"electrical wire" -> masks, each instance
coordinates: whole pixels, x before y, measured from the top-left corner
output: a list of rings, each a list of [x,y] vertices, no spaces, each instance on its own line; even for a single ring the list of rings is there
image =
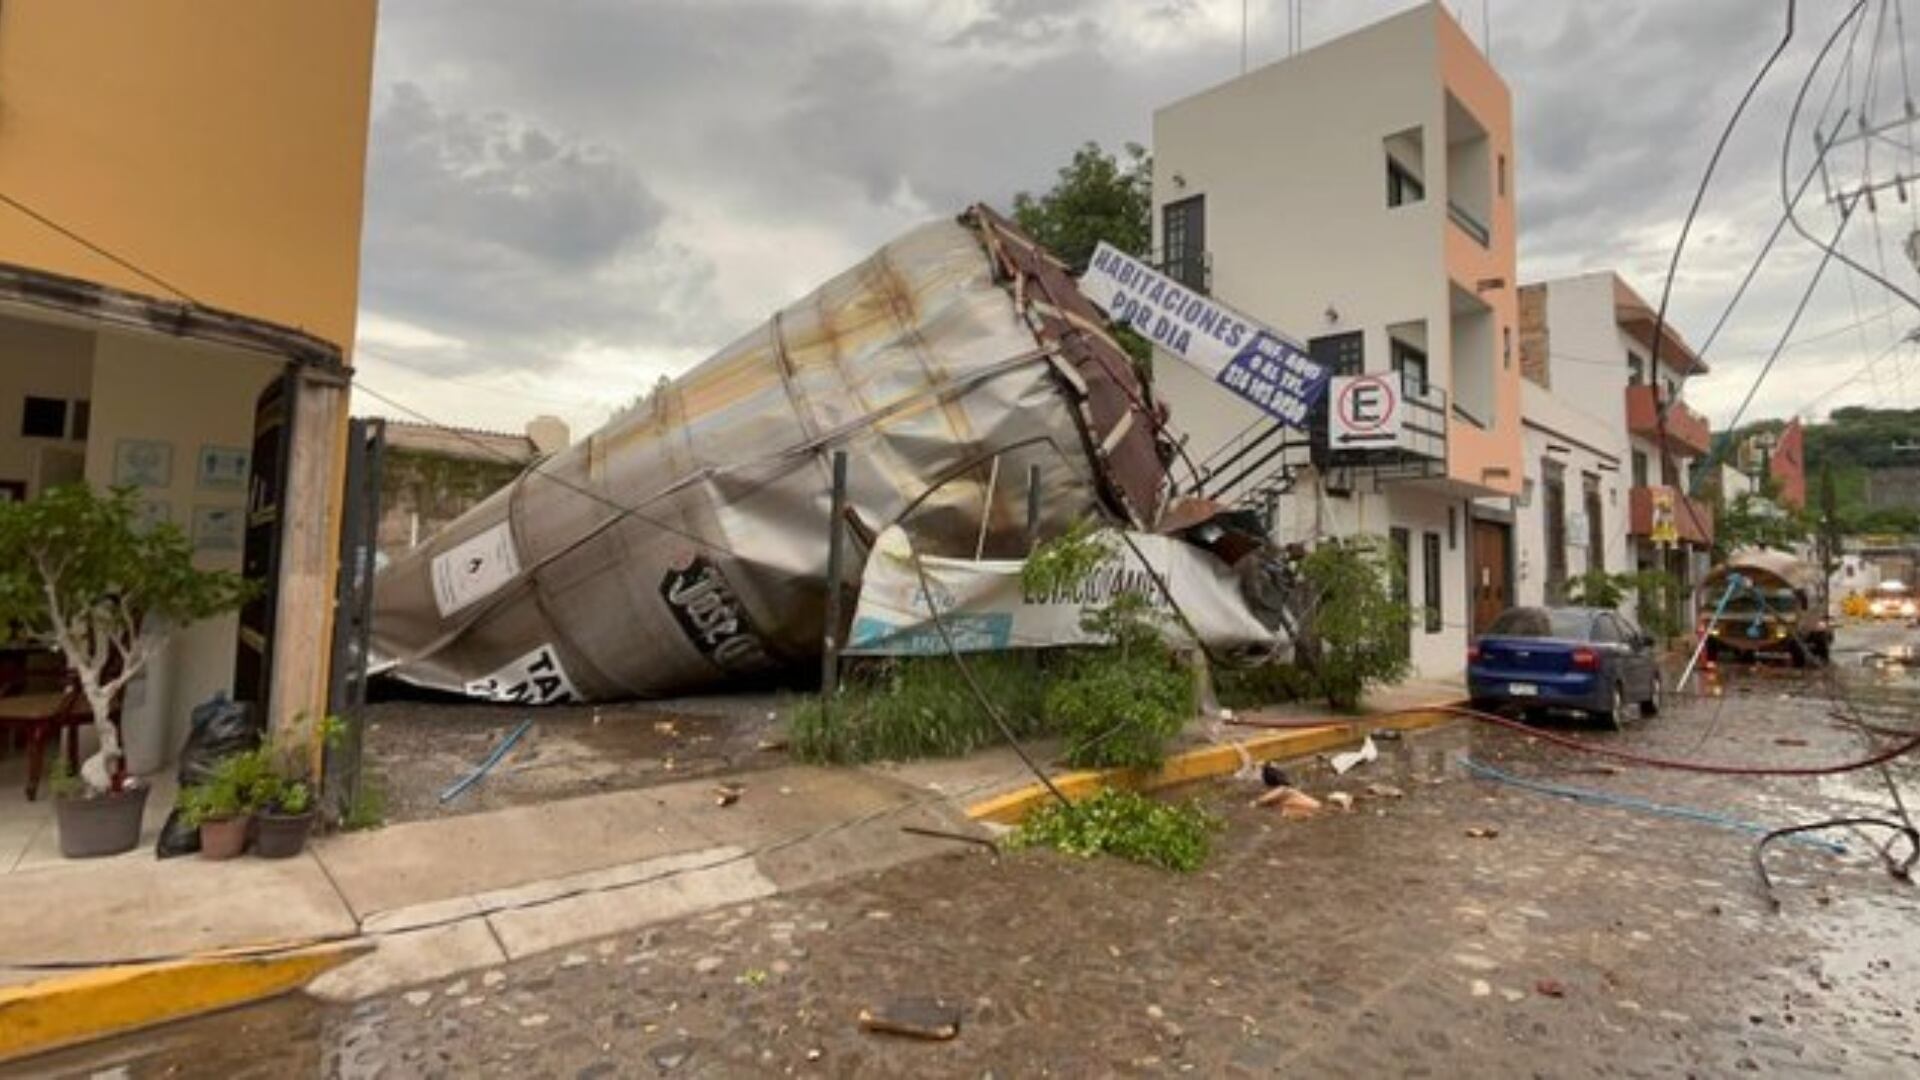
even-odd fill
[[[167,280],[63,225],[13,196],[0,191],[0,201],[55,232],[127,271],[198,307],[206,306],[189,293]]]

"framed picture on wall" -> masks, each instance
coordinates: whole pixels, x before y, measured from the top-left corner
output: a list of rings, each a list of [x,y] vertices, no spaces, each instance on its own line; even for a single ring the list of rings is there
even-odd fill
[[[240,506],[194,506],[192,526],[192,545],[195,553],[210,552],[235,552],[241,549],[244,513]]]
[[[245,487],[248,475],[249,453],[245,448],[203,444],[199,450],[196,486],[202,490],[240,490]]]
[[[126,486],[163,488],[171,485],[171,444],[161,440],[119,439],[115,446],[113,486]]]
[[[172,522],[170,502],[163,499],[146,499],[139,502],[136,506],[135,526],[143,532],[159,524]]]

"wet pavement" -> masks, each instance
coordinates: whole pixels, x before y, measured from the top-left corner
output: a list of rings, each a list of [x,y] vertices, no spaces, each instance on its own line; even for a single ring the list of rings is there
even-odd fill
[[[1789,841],[1767,849],[1782,908],[1774,913],[1756,886],[1752,830],[1843,814],[1891,812],[1885,782],[1876,770],[1822,778],[1723,776],[1632,768],[1489,726],[1463,724],[1381,743],[1382,758],[1337,779],[1322,763],[1293,767],[1294,778],[1315,793],[1350,792],[1356,809],[1295,821],[1247,806],[1259,780],[1221,781],[1193,792],[1227,821],[1209,865],[1191,877],[1037,851],[998,856],[962,843],[950,855],[340,1008],[290,998],[33,1062],[33,1075],[232,1076],[1236,1076],[1533,1076],[1920,1075],[1920,891],[1888,876],[1865,837],[1843,830],[1823,835],[1846,850]],[[1618,735],[1568,723],[1555,729],[1630,752],[1724,763],[1841,763],[1864,755],[1864,737],[1835,717],[1824,675],[1732,670],[1722,684]],[[1884,626],[1842,637],[1840,693],[1884,724],[1920,725],[1920,679],[1861,661],[1867,653],[1913,640],[1914,630]],[[960,1035],[940,1044],[861,1032],[859,1010],[923,993],[944,996],[963,1011]],[[1920,802],[1920,763],[1907,758],[1888,770],[1911,804]],[[1469,774],[1463,755],[1517,780],[1562,789],[1557,795]]]
[[[440,699],[384,701],[369,708],[366,753],[389,822],[429,819],[778,766],[788,762],[775,743],[783,700],[770,692],[616,704],[548,706],[538,710]],[[494,749],[528,718],[536,723],[485,778],[450,801],[442,802],[439,795],[483,762]]]

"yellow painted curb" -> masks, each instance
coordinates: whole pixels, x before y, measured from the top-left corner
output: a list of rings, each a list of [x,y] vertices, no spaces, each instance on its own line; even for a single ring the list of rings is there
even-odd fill
[[[317,975],[373,948],[370,942],[353,941],[309,947],[233,949],[158,963],[105,966],[0,989],[0,1063],[270,997],[300,987]]]
[[[1256,762],[1306,756],[1358,743],[1366,731],[1378,728],[1412,730],[1436,726],[1458,717],[1425,705],[1376,720],[1365,717],[1330,722],[1323,726],[1285,730],[1252,736],[1241,742],[1202,746],[1171,757],[1156,771],[1117,769],[1075,771],[1051,777],[1054,785],[1069,799],[1077,801],[1108,787],[1147,791],[1233,774],[1248,758]],[[972,820],[1017,826],[1027,814],[1053,796],[1043,784],[1035,783],[969,806],[966,812]]]

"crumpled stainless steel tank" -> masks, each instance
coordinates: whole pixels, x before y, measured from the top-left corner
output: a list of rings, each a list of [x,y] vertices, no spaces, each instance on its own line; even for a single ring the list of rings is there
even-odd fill
[[[913,229],[658,391],[646,403],[525,473],[424,545],[386,567],[377,580],[373,632],[374,667],[423,686],[527,704],[662,696],[753,683],[804,670],[819,657],[825,617],[832,451],[848,452],[851,553],[840,588],[856,589],[867,536],[899,521],[929,553],[1018,555],[1026,526],[1029,466],[1040,467],[1044,535],[1100,507],[1138,528],[1150,528],[1165,494],[1167,447],[1158,434],[1164,417],[1063,267],[990,210],[977,206],[961,217]]]

